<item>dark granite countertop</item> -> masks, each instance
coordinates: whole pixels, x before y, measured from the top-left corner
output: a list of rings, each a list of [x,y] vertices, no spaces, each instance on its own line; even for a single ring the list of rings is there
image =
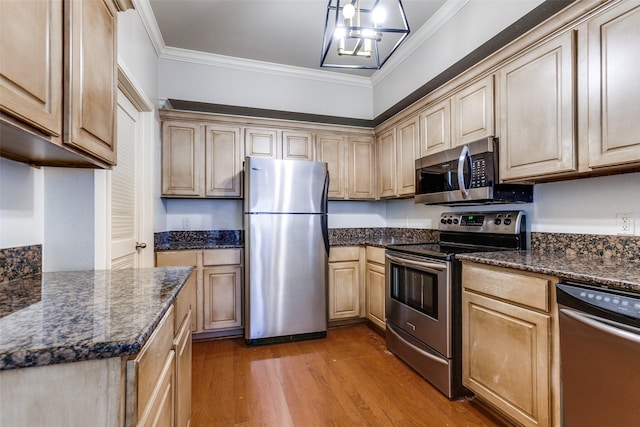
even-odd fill
[[[597,256],[566,254],[562,252],[522,251],[505,251],[501,252],[485,252],[455,255],[457,259],[491,265],[550,275],[563,279],[567,279],[629,291],[640,293],[640,262],[632,260]]]
[[[237,244],[223,244],[208,242],[174,242],[164,245],[158,245],[153,249],[157,252],[173,251],[194,250],[201,250],[224,249],[231,249],[242,248],[245,246],[239,243]]]
[[[53,272],[37,275],[0,284],[0,370],[37,366],[93,359],[127,356],[137,353],[147,340],[182,288],[193,267],[172,267],[120,270]]]

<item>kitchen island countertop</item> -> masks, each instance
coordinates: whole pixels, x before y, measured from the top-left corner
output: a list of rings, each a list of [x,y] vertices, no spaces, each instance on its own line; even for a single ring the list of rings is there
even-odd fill
[[[497,252],[481,252],[455,255],[457,259],[501,267],[511,268],[536,273],[546,274],[564,279],[605,286],[615,289],[640,293],[640,262],[626,259],[582,255],[568,255],[562,252],[524,251],[499,251]]]
[[[88,271],[52,272],[0,283],[0,370],[132,355],[138,352],[147,340],[184,285],[193,268],[189,267]]]

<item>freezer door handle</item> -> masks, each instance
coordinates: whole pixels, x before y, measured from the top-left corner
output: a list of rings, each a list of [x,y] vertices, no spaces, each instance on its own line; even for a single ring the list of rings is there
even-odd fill
[[[321,223],[323,238],[327,255],[328,257],[330,248],[329,242],[328,231],[328,197],[329,183],[330,179],[328,170],[326,173],[323,191],[322,196],[322,211],[323,209],[322,225]]]

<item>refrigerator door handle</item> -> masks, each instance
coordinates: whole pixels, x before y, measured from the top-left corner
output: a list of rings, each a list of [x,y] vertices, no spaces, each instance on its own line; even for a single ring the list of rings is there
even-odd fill
[[[323,238],[327,255],[328,257],[330,248],[329,242],[328,229],[328,197],[329,183],[330,179],[328,170],[326,173],[323,191],[322,196],[322,208],[323,212],[322,225],[321,224],[322,230]]]

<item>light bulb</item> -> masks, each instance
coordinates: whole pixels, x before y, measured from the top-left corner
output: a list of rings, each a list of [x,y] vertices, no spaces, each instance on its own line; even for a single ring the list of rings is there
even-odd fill
[[[354,4],[348,3],[350,4],[345,5],[343,9],[343,14],[344,18],[349,19],[353,18],[353,17],[355,13],[355,9],[353,5]]]
[[[375,26],[382,24],[386,17],[386,13],[383,7],[379,6],[373,10],[372,15],[372,19]]]
[[[340,26],[336,28],[334,32],[334,37],[337,39],[344,39],[346,35],[346,32],[344,27]]]

